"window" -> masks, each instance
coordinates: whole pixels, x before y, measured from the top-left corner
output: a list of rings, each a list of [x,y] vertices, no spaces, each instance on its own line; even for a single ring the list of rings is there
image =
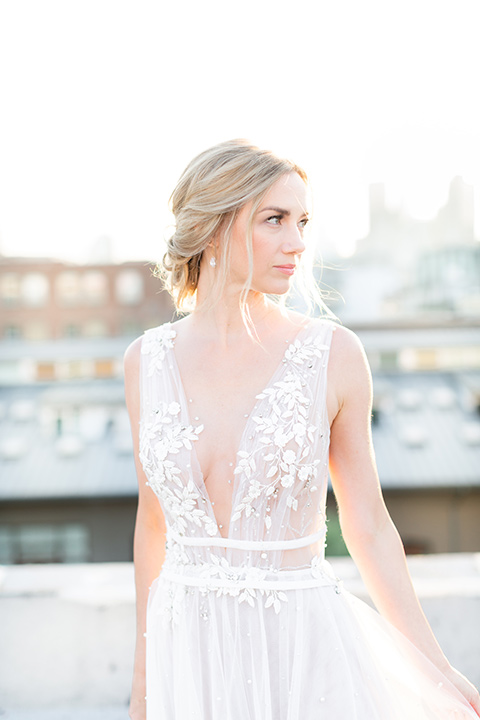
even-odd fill
[[[50,381],[55,380],[55,366],[53,362],[38,362],[36,369],[36,377],[37,381]]]
[[[467,346],[447,347],[439,349],[438,354],[438,367],[442,369],[476,369],[480,368],[480,346]]]
[[[396,370],[398,367],[398,353],[395,351],[380,351],[380,368],[385,371],[392,370]]]
[[[25,335],[26,339],[31,340],[38,341],[47,339],[48,335],[48,330],[44,322],[30,322],[26,325],[25,330]]]
[[[143,277],[139,271],[132,269],[120,271],[116,278],[116,296],[119,303],[123,305],[136,305],[142,300],[144,295],[143,282]]]
[[[57,298],[62,305],[74,305],[79,303],[81,298],[81,290],[78,273],[74,271],[63,271],[56,277],[56,294]]]
[[[18,273],[6,273],[0,277],[0,294],[3,305],[12,306],[19,304],[20,296],[20,279]]]
[[[83,297],[86,302],[91,305],[100,305],[106,302],[107,298],[107,277],[100,271],[92,270],[86,272],[83,276],[82,281]]]
[[[108,378],[113,377],[115,373],[115,369],[114,364],[112,360],[96,360],[95,363],[95,377],[100,378]]]
[[[24,382],[22,374],[22,364],[17,360],[10,360],[4,359],[0,361],[0,384],[6,384],[10,385]]]
[[[80,337],[81,335],[81,330],[80,326],[72,323],[68,323],[70,324],[65,325],[63,331],[63,336],[67,338],[73,338]]]
[[[84,362],[80,360],[72,360],[67,363],[65,370],[65,374],[68,378],[73,379],[82,378],[86,376]]]
[[[417,370],[433,370],[437,369],[438,365],[437,358],[437,353],[436,349],[432,348],[419,348],[417,351]]]
[[[104,321],[100,319],[92,319],[87,321],[84,325],[84,336],[89,337],[104,337],[108,334],[106,325]]]
[[[0,564],[46,563],[62,563],[89,562],[91,553],[89,533],[87,527],[78,524],[53,525],[49,524],[17,525],[16,526],[0,525]]]
[[[121,334],[125,336],[129,336],[136,337],[142,333],[142,327],[140,323],[136,320],[126,319],[121,324]]]
[[[22,297],[24,304],[31,307],[41,307],[47,304],[49,292],[49,284],[47,279],[43,274],[36,272],[26,273],[21,282]]]
[[[16,325],[7,325],[4,329],[4,337],[7,339],[20,339],[23,335],[21,327]]]

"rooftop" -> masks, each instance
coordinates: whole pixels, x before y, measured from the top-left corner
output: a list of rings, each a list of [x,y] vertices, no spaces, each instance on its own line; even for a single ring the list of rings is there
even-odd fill
[[[116,380],[72,383],[64,385],[39,385],[2,388],[0,396],[0,475],[2,479],[0,486],[0,499],[7,500],[54,498],[122,497],[136,495],[137,485],[128,418],[124,403],[123,382]]]
[[[123,384],[120,380],[96,381],[5,387],[0,390],[0,476],[0,499],[11,500],[50,498],[129,497],[137,494],[137,484],[128,419],[124,403]],[[480,486],[480,424],[479,403],[480,372],[465,373],[377,373],[374,377],[375,408],[372,431],[381,484],[385,489],[462,487]]]
[[[480,373],[394,373],[374,375],[374,414],[372,431],[377,463],[382,486],[386,488],[424,488],[480,486],[480,419],[477,394],[480,381]]]

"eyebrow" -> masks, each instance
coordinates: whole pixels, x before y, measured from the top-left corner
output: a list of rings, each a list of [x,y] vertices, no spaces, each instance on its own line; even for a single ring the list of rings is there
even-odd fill
[[[291,212],[288,210],[273,206],[269,207],[262,208],[259,212],[261,212],[272,211],[286,216],[290,216]],[[302,213],[306,216],[308,216],[308,212],[306,212]]]

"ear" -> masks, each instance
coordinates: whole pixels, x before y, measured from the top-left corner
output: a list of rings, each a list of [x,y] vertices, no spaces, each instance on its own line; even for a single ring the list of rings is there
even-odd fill
[[[219,244],[220,235],[221,235],[220,231],[217,231],[214,236],[213,235],[211,239],[207,245],[207,247],[211,249],[215,254],[218,250],[220,243]]]

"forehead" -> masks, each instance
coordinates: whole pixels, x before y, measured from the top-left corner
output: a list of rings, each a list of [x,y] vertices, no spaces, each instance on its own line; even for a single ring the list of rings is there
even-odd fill
[[[309,194],[306,184],[296,172],[292,172],[283,176],[273,184],[266,194],[259,208],[260,211],[264,207],[271,205],[293,212],[306,213],[309,209]]]

